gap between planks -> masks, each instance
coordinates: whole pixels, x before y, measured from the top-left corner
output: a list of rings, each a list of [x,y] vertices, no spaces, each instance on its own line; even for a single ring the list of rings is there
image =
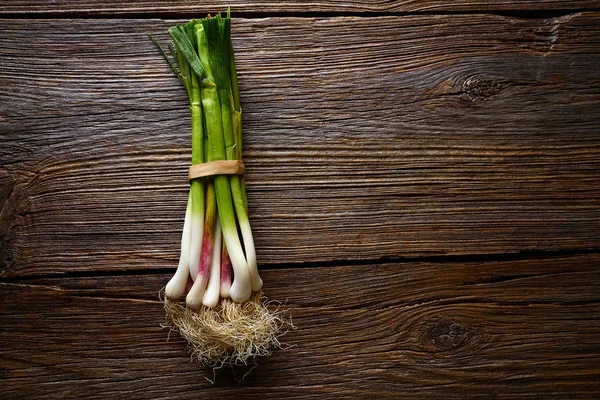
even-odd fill
[[[264,271],[287,269],[313,269],[333,267],[360,267],[374,265],[407,264],[414,263],[449,264],[466,263],[476,263],[547,260],[552,260],[567,257],[594,255],[600,254],[600,248],[592,248],[588,249],[569,249],[553,251],[523,251],[516,253],[477,254],[410,257],[382,257],[378,259],[354,260],[342,260],[307,262],[297,262],[260,265],[259,270]],[[176,264],[172,267],[113,270],[88,270],[70,271],[63,273],[38,274],[28,275],[3,277],[0,273],[0,283],[14,283],[56,278],[82,278],[157,275],[170,274],[176,269]]]
[[[423,10],[417,11],[393,12],[350,12],[346,11],[334,12],[320,12],[316,11],[298,12],[247,12],[243,11],[232,13],[233,18],[255,19],[276,18],[321,18],[356,17],[369,18],[390,17],[450,15],[485,15],[538,20],[567,17],[567,16],[585,12],[592,12],[600,10],[600,7],[596,8],[585,8],[542,10],[488,10],[482,9],[458,11]],[[197,18],[204,15],[201,11],[183,12],[179,11],[171,12],[166,11],[149,13],[137,12],[104,12],[52,11],[48,12],[44,11],[37,12],[28,10],[23,12],[0,12],[0,19],[51,19],[60,20],[83,19],[164,19],[172,20]]]

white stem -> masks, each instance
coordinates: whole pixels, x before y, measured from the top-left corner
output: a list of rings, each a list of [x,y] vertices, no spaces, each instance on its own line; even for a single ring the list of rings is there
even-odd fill
[[[197,215],[191,214],[191,246],[189,260],[189,271],[191,278],[195,281],[197,277],[199,269],[201,252],[203,236],[204,226],[204,215]]]
[[[216,306],[219,300],[220,292],[220,273],[221,259],[222,237],[221,228],[219,218],[216,218],[216,221],[214,233],[214,241],[213,250],[209,280],[203,299],[203,304],[208,307],[212,308]]]
[[[261,290],[263,286],[263,282],[259,275],[257,267],[257,262],[255,249],[252,232],[250,226],[249,221],[240,221],[240,229],[242,234],[246,256],[247,263],[249,270],[250,275],[251,287],[253,292],[257,292]]]
[[[186,304],[188,308],[194,309],[198,309],[202,305],[202,301],[206,286],[206,282],[202,283],[203,278],[198,278],[194,283],[191,288],[186,297]]]
[[[191,242],[191,194],[188,199],[181,241],[181,251],[178,268],[173,276],[165,288],[165,296],[174,299],[179,299],[185,291],[189,275],[189,261]]]
[[[249,299],[252,293],[249,270],[238,236],[237,231],[232,229],[223,229],[223,237],[227,247],[234,272],[233,282],[231,286],[230,293],[231,299],[235,302],[243,302]]]

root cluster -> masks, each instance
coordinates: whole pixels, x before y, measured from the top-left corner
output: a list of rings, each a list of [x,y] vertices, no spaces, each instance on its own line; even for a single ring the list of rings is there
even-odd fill
[[[218,305],[213,308],[203,307],[198,310],[191,310],[178,300],[164,298],[167,321],[166,326],[173,330],[178,331],[182,337],[188,341],[188,346],[193,358],[203,365],[214,367],[219,367],[225,365],[246,365],[257,357],[270,355],[273,348],[282,348],[278,338],[287,332],[287,327],[292,327],[291,321],[285,319],[285,311],[277,307],[269,307],[265,297],[260,293],[254,293],[250,300],[242,303],[236,303],[228,299],[221,299]]]

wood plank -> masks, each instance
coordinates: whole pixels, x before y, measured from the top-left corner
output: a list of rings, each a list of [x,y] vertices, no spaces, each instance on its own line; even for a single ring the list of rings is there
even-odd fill
[[[260,262],[270,264],[392,257],[593,249],[600,245],[600,83],[597,72],[600,61],[600,13],[582,13],[543,21],[484,15],[424,16],[373,18],[273,18],[235,21],[233,30],[245,115],[245,157],[251,218]],[[0,20],[0,92],[2,145],[0,149],[0,265],[8,276],[71,271],[163,268],[175,265],[185,205],[189,156],[189,119],[184,93],[144,34],[149,30],[165,41],[165,31],[174,21],[134,20]]]
[[[289,333],[285,340],[295,347],[277,351],[239,384],[229,370],[216,371],[217,384],[212,385],[203,379],[213,373],[190,363],[181,339],[174,335],[166,342],[167,332],[158,328],[164,315],[156,293],[169,277],[162,275],[141,275],[60,279],[22,279],[0,282],[0,343],[0,388],[5,398],[105,398],[117,396],[131,398],[197,398],[199,394],[213,398],[411,398],[429,396],[436,398],[592,398],[600,392],[600,321],[597,317],[600,310],[600,254],[498,262],[385,264],[358,267],[279,269],[262,272],[270,298],[286,299],[298,329]]]
[[[327,0],[313,1],[308,3],[296,0],[285,0],[277,2],[261,0],[251,2],[218,0],[207,2],[192,2],[181,0],[170,1],[166,3],[158,0],[138,0],[134,1],[98,0],[91,2],[81,2],[74,0],[12,0],[0,5],[0,13],[11,14],[55,13],[68,16],[69,14],[86,15],[134,14],[139,15],[148,14],[179,15],[183,13],[203,16],[208,13],[224,12],[229,6],[235,15],[253,14],[302,13],[390,13],[423,12],[429,13],[495,11],[538,11],[561,10],[599,10],[600,6],[598,0],[552,0],[548,1],[528,0],[490,0],[474,2],[447,2],[439,0],[411,1],[413,0],[377,1],[358,0],[353,2]]]

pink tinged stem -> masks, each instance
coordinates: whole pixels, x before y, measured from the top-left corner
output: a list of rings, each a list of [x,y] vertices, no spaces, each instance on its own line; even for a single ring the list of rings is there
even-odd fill
[[[210,270],[208,284],[203,299],[203,305],[212,308],[218,304],[220,296],[220,276],[221,260],[222,238],[222,234],[219,220],[217,217],[215,225],[215,236],[213,248],[213,253]]]
[[[214,232],[209,231],[208,224],[205,224],[205,230],[202,247],[200,265],[198,275],[198,277],[203,278],[208,278],[210,270],[212,259],[214,240]],[[214,219],[213,224],[214,226]]]
[[[217,213],[216,206],[216,199],[214,187],[212,180],[208,181],[206,196],[207,201],[205,219],[203,241],[200,262],[199,275],[208,277],[210,270],[213,253],[213,249],[215,238],[215,225]]]
[[[232,266],[224,240],[222,245],[221,264],[221,298],[230,298],[230,291],[232,283]]]
[[[202,301],[203,297],[209,278],[209,268],[206,267],[201,263],[198,274],[193,284],[186,297],[186,304],[189,308],[194,309],[198,309],[202,305]],[[206,238],[202,239],[206,241]]]
[[[202,239],[202,247],[200,255],[200,263],[198,273],[193,285],[186,298],[186,302],[187,306],[193,309],[198,309],[202,304],[202,299],[208,283],[210,272],[214,242],[214,237],[216,210],[216,200],[213,183],[209,181],[207,187],[206,198],[207,199],[204,228],[204,233]]]

